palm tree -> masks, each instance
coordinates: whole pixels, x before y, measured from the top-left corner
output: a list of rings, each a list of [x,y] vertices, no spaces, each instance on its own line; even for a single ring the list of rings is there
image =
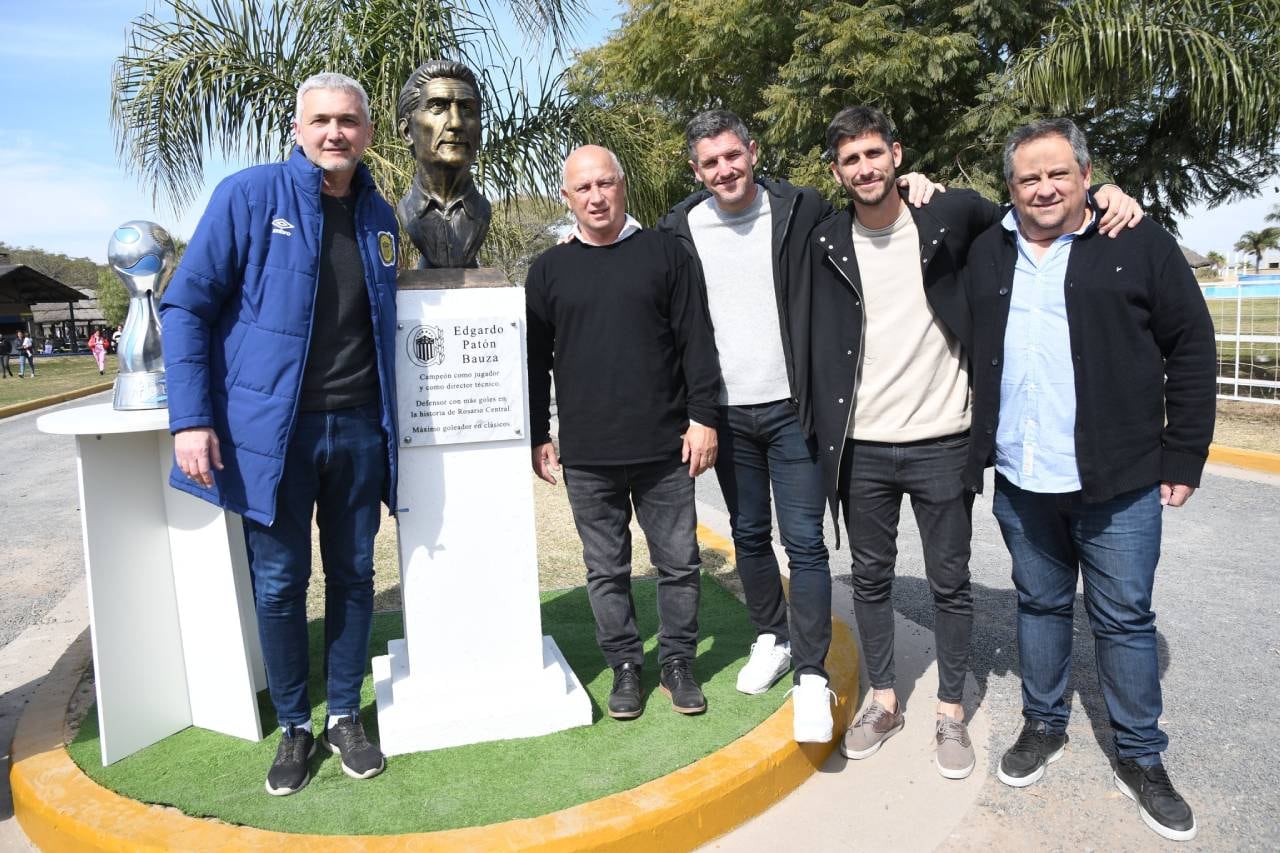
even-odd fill
[[[1070,115],[1082,121],[1091,138],[1107,147],[1112,176],[1131,193],[1147,200],[1150,213],[1167,224],[1197,199],[1218,203],[1250,193],[1277,168],[1280,133],[1280,0],[1081,0],[1061,5],[1036,47],[1018,53],[1006,77],[1010,98],[1024,98],[1034,112]],[[1109,138],[1118,129],[1125,135],[1120,140]],[[1196,164],[1189,168],[1174,168],[1178,162]]]
[[[1217,251],[1209,251],[1205,257],[1209,260],[1215,273],[1220,274],[1227,262],[1227,258]]]
[[[1265,221],[1272,222],[1276,222],[1280,223],[1280,204],[1275,204],[1270,212],[1265,217]]]
[[[560,84],[559,75],[544,69],[527,74],[522,62],[509,56],[488,3],[469,4],[464,0],[162,0],[132,22],[127,47],[113,67],[112,116],[119,157],[138,176],[157,202],[163,198],[177,211],[198,197],[205,156],[215,152],[234,160],[258,162],[282,158],[292,143],[291,123],[297,84],[321,70],[343,72],[361,81],[369,94],[376,137],[364,157],[385,197],[395,200],[407,190],[415,165],[396,129],[396,96],[414,67],[429,58],[454,58],[474,68],[481,84],[486,131],[476,176],[486,194],[500,203],[524,195],[546,196],[548,187],[558,186],[561,158],[579,130],[575,102]],[[583,0],[508,0],[509,12],[527,40],[547,38],[557,51],[583,8]]]
[[[1280,228],[1270,227],[1257,231],[1248,231],[1241,235],[1240,239],[1235,243],[1234,248],[1239,251],[1248,253],[1253,255],[1255,259],[1255,274],[1259,271],[1262,255],[1267,249],[1280,248]]]

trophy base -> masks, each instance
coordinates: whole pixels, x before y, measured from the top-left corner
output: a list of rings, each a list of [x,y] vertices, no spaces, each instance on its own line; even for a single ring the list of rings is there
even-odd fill
[[[117,376],[114,389],[113,408],[122,411],[167,408],[167,393],[165,372],[122,373]]]

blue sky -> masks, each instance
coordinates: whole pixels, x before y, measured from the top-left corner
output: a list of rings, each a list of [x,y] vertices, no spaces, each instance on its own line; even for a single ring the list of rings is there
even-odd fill
[[[147,0],[40,0],[6,6],[4,36],[0,41],[0,80],[4,80],[4,108],[0,115],[0,240],[15,246],[32,246],[104,262],[107,238],[118,223],[131,219],[152,219],[185,236],[190,235],[215,181],[241,164],[209,163],[201,197],[176,218],[162,200],[158,210],[135,178],[126,173],[117,160],[109,123],[111,62],[124,48],[128,23],[146,8]],[[1261,196],[1212,210],[1194,208],[1181,224],[1183,243],[1203,253],[1213,249],[1226,253],[1242,231],[1259,228],[1272,205],[1280,203],[1280,181],[1273,178]],[[599,43],[616,23],[623,4],[614,0],[590,0],[591,12],[580,28],[575,46],[584,47]]]

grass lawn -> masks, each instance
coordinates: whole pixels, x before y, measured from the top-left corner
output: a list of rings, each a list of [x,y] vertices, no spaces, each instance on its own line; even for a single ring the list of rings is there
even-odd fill
[[[1253,297],[1239,300],[1240,318],[1239,326],[1242,334],[1280,335],[1280,297]],[[1228,299],[1212,298],[1205,300],[1213,320],[1216,333],[1220,335],[1235,335],[1237,327],[1237,299]]]
[[[552,635],[592,697],[594,724],[538,738],[485,743],[389,758],[386,773],[361,783],[343,776],[337,758],[321,750],[312,761],[313,780],[300,793],[281,799],[265,795],[262,784],[278,743],[277,733],[256,744],[192,727],[104,769],[99,763],[96,715],[90,712],[68,752],[94,781],[133,799],[176,807],[187,814],[212,817],[232,823],[285,831],[327,834],[396,834],[477,825],[543,814],[634,787],[685,766],[747,733],[781,706],[791,679],[784,678],[765,696],[744,696],[735,690],[736,673],[754,637],[744,607],[717,583],[704,579],[696,670],[708,698],[708,712],[691,718],[675,713],[657,687],[655,582],[645,579],[634,584],[638,623],[647,645],[643,685],[647,707],[642,717],[621,723],[602,716],[612,679],[595,644],[593,619],[584,588],[542,593],[543,631]],[[311,624],[311,696],[323,702],[322,670],[323,624]],[[382,654],[388,640],[403,635],[398,612],[375,616],[371,653]],[[376,737],[377,723],[371,679],[366,679],[362,697],[364,726]],[[264,726],[274,727],[274,715],[264,693],[260,698]],[[324,712],[322,703],[313,709],[313,725],[319,730]]]
[[[0,407],[28,401],[107,382],[113,381],[117,371],[117,358],[112,355],[107,356],[105,376],[99,376],[93,356],[87,353],[76,355],[37,356],[35,360],[36,374],[34,378],[28,373],[25,379],[18,379],[19,360],[17,356],[12,357],[11,362],[14,378],[0,378]]]

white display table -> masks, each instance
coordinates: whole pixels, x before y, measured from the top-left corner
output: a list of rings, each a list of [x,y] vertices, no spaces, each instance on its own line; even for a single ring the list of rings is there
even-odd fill
[[[256,742],[262,738],[256,693],[266,686],[240,516],[167,486],[174,445],[168,430],[168,410],[115,411],[109,403],[63,410],[39,417],[36,427],[46,433],[75,435],[83,536],[102,761],[106,766],[191,724]]]

